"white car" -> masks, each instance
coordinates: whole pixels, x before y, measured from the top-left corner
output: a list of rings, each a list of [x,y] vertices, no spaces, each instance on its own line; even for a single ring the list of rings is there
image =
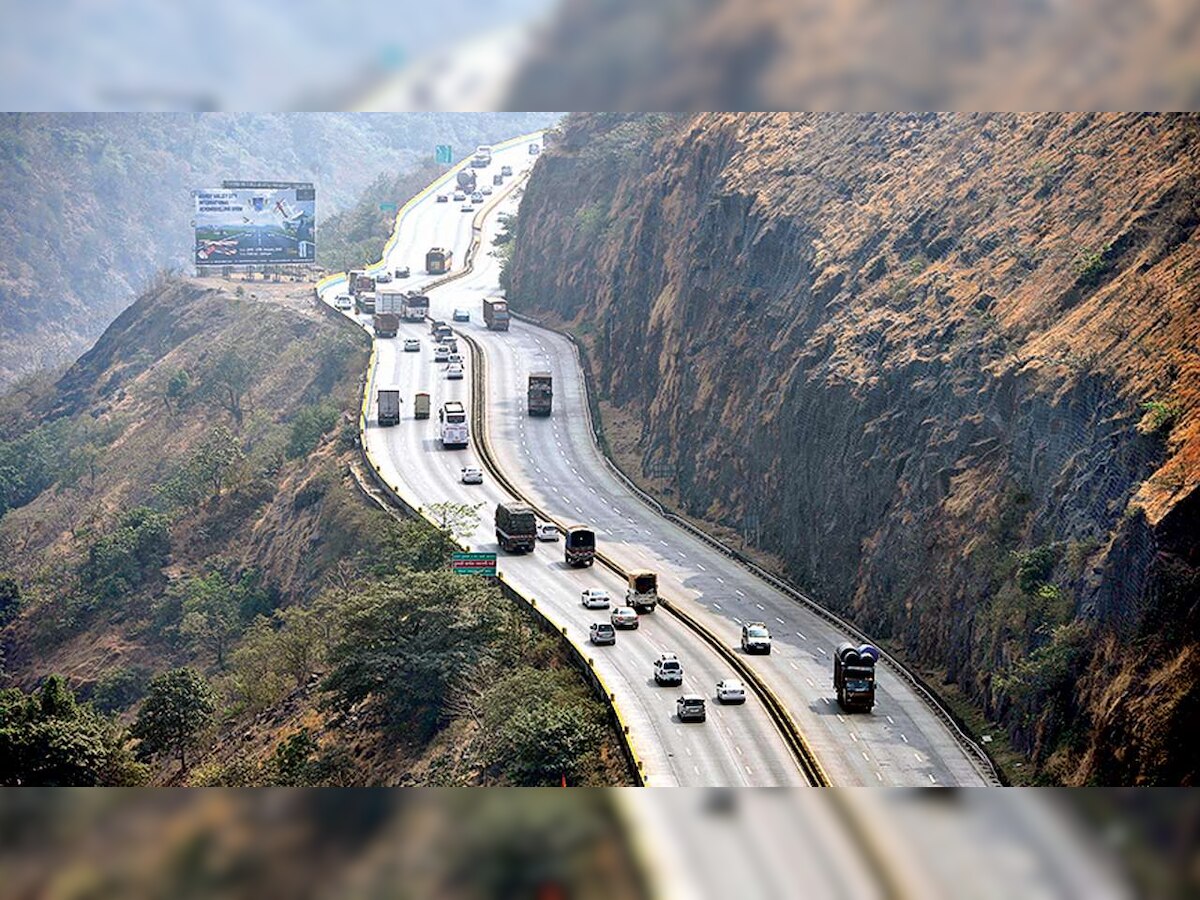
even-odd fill
[[[464,484],[482,484],[483,478],[482,470],[478,467],[472,466],[468,466],[461,469],[461,482]]]
[[[480,193],[485,196],[492,195],[493,191],[492,187],[485,185],[480,189]]]
[[[353,301],[350,295],[346,294],[336,296],[335,301],[335,308],[339,310],[348,311],[353,308]]]
[[[435,347],[434,356],[434,361],[440,363],[449,362],[450,350],[445,344],[440,344]]]
[[[484,199],[483,194],[479,191],[475,191],[472,195],[471,200],[474,204],[482,203]]]
[[[456,308],[453,312],[452,317],[452,321],[457,322],[470,322],[470,313],[468,309]]]
[[[453,198],[455,202],[460,202],[466,200],[466,194],[462,191],[453,193]]]
[[[419,339],[405,339],[403,348],[405,352],[420,352],[421,347]]]
[[[469,203],[464,203],[460,208],[460,212],[474,212],[474,207]]]
[[[511,176],[513,173],[512,167],[509,165],[504,165],[501,169],[501,176]]]
[[[450,348],[450,352],[447,358],[446,362],[451,365],[457,364],[461,367],[464,363],[461,355],[456,352],[454,348]]]
[[[461,363],[453,363],[448,366],[446,378],[450,380],[462,380],[464,377],[464,371]]]
[[[639,620],[637,612],[632,607],[626,606],[614,608],[610,616],[610,620],[614,627],[621,628],[637,629],[639,626]]]
[[[559,541],[559,533],[557,527],[551,523],[538,523],[536,527],[536,536],[537,540],[546,542]]]
[[[716,696],[720,703],[740,704],[746,702],[746,691],[743,683],[736,679],[724,679],[716,683]]]
[[[683,669],[675,653],[664,652],[655,660],[653,669],[655,682],[660,685],[672,684],[677,685],[682,684],[683,676]]]
[[[592,588],[594,589],[586,589],[581,592],[581,602],[584,607],[590,609],[604,609],[610,607],[610,596],[606,590]]]

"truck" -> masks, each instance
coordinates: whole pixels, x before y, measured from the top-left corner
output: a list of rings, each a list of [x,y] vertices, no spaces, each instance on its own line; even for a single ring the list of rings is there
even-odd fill
[[[594,530],[587,526],[577,525],[567,527],[564,543],[565,561],[568,565],[573,567],[590,566],[594,563],[596,547],[595,534]]]
[[[485,168],[491,164],[492,160],[492,149],[490,145],[481,145],[477,147],[469,165],[475,168]]]
[[[349,277],[349,293],[353,296],[357,296],[362,293],[367,292],[374,292],[376,289],[376,280],[373,276],[366,275],[364,270],[351,270]]]
[[[523,503],[515,502],[503,502],[497,505],[495,516],[495,532],[498,545],[506,552],[533,552],[536,540],[536,520],[534,510]]]
[[[376,310],[376,294],[373,292],[361,292],[355,297],[355,301],[358,312],[364,314],[373,314]]]
[[[477,177],[476,172],[471,169],[463,169],[458,172],[456,177],[458,189],[468,195],[477,189]]]
[[[540,371],[531,373],[528,377],[527,403],[528,415],[533,416],[551,416],[552,400],[552,376],[550,372]]]
[[[653,612],[658,602],[657,591],[657,575],[649,570],[630,571],[627,575],[627,589],[625,595],[625,602],[627,606],[631,606],[638,612]]]
[[[401,314],[403,306],[406,296],[403,292],[391,290],[377,292],[375,313]]]
[[[419,322],[424,320],[428,313],[430,302],[428,296],[409,292],[404,298],[400,312],[402,319],[408,322]]]
[[[440,440],[444,449],[465,449],[469,443],[469,429],[465,409],[460,401],[446,401],[439,411],[440,432]]]
[[[453,254],[452,250],[440,247],[433,247],[426,253],[426,272],[431,275],[440,275],[448,273],[452,268]]]
[[[377,393],[378,416],[377,421],[380,426],[390,426],[398,424],[400,420],[400,391],[396,388],[380,388]]]
[[[414,419],[428,419],[430,416],[430,395],[426,392],[417,392],[414,398]]]
[[[506,300],[501,298],[485,298],[483,302],[483,314],[487,329],[495,331],[507,331],[509,327],[509,314]]]
[[[833,682],[839,706],[848,711],[871,711],[875,701],[875,666],[880,656],[879,650],[870,644],[856,646],[849,642],[842,642],[837,646],[833,659]]]
[[[398,315],[394,313],[377,311],[373,317],[373,328],[376,336],[382,338],[393,338],[397,336],[400,319]]]

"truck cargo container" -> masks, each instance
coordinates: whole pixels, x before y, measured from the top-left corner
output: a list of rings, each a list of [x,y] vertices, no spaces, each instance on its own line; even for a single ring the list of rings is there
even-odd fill
[[[400,291],[389,290],[387,291],[379,291],[376,295],[376,313],[387,313],[401,315],[406,296],[405,293]]]
[[[400,420],[400,390],[395,388],[380,388],[377,393],[378,407],[378,415],[377,419],[380,426],[390,426],[398,424]]]
[[[528,412],[529,416],[551,416],[552,402],[552,376],[550,372],[542,371],[531,373],[528,378],[527,403]]]
[[[393,338],[397,336],[400,319],[395,313],[386,313],[376,312],[373,317],[373,327],[375,335],[381,338]]]
[[[489,298],[483,300],[483,314],[486,326],[489,330],[500,331],[508,331],[510,318],[506,300],[501,298]]]
[[[428,419],[430,416],[430,409],[431,405],[429,392],[417,392],[414,398],[414,419]]]
[[[536,520],[534,511],[527,505],[517,502],[510,502],[497,504],[495,516],[495,533],[498,544],[505,552],[530,552],[534,550],[536,539]]]

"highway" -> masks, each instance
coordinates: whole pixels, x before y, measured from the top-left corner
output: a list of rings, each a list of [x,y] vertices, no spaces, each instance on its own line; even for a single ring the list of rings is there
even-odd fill
[[[609,470],[591,434],[581,373],[570,341],[558,334],[516,321],[508,333],[488,332],[482,323],[481,300],[497,292],[498,265],[488,253],[497,215],[487,217],[481,250],[471,273],[431,291],[431,316],[449,321],[453,308],[469,309],[472,321],[455,326],[478,342],[486,365],[487,427],[498,463],[520,491],[561,522],[585,522],[596,528],[601,550],[626,569],[647,568],[660,573],[660,592],[736,649],[742,621],[763,621],[774,637],[771,655],[744,658],[787,707],[834,785],[980,785],[988,776],[915,690],[886,666],[880,673],[877,704],[872,714],[845,714],[832,697],[830,652],[844,637],[838,628],[688,532],[657,515]],[[469,402],[468,382],[446,382],[432,360],[427,328],[410,325],[393,341],[379,340],[375,380],[404,386],[404,420],[398,429],[368,428],[368,444],[391,467],[389,477],[423,504],[444,499],[486,501],[480,528],[470,539],[473,549],[494,550],[490,512],[501,495],[492,484],[464,487],[455,480],[461,465],[479,462],[472,452],[441,452],[434,439],[435,423],[410,422],[412,392],[430,390],[435,408],[448,397]],[[643,618],[640,634],[621,634],[617,646],[622,675],[612,683],[623,711],[629,705],[633,732],[652,725],[678,692],[652,689],[653,705],[646,707],[644,684],[656,649],[674,649],[682,655],[688,688],[711,696],[713,682],[734,673],[661,610]],[[472,214],[460,212],[458,203],[437,204],[435,187],[409,208],[385,259],[389,269],[408,264],[416,276],[397,285],[413,289],[433,280],[422,274],[424,252],[432,245],[453,246],[459,268],[470,239]],[[755,741],[759,759],[742,761],[749,748],[727,733],[729,760],[717,781],[697,781],[707,767],[712,775],[719,750],[702,753],[706,762],[679,763],[667,766],[683,784],[761,783],[757,776],[780,777],[786,755],[772,756],[770,742]],[[540,598],[577,597],[579,587],[599,582],[616,594],[624,588],[599,567],[579,573],[561,565],[532,574],[528,559],[502,556],[502,570]],[[533,420],[523,413],[527,372],[543,367],[554,373],[554,416]],[[506,162],[520,174],[534,162],[523,143],[498,154],[492,168],[480,171],[482,185]],[[582,628],[597,615],[569,605],[555,612],[562,624]],[[662,734],[653,730],[634,738],[648,766]],[[405,336],[422,338],[421,354],[397,352]],[[534,561],[561,554],[560,545],[539,546]],[[747,710],[719,710],[716,719],[748,719]],[[515,197],[493,198],[496,211],[515,210]],[[656,770],[675,758],[668,749],[655,761]],[[692,735],[704,726],[676,729]],[[622,693],[626,684],[637,699]]]

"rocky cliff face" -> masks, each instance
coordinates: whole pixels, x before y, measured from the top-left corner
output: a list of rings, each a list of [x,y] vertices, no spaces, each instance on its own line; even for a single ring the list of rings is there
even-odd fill
[[[687,513],[738,529],[780,560],[792,579],[921,663],[940,669],[1008,732],[1050,781],[1193,783],[1198,772],[1180,732],[1197,713],[1197,483],[1200,479],[1200,242],[1200,119],[1194,116],[819,116],[710,114],[693,117],[575,115],[547,149],[524,196],[509,277],[513,308],[573,329],[583,340],[609,424],[634,424],[633,472],[672,492]],[[670,471],[670,486],[649,477]]]

